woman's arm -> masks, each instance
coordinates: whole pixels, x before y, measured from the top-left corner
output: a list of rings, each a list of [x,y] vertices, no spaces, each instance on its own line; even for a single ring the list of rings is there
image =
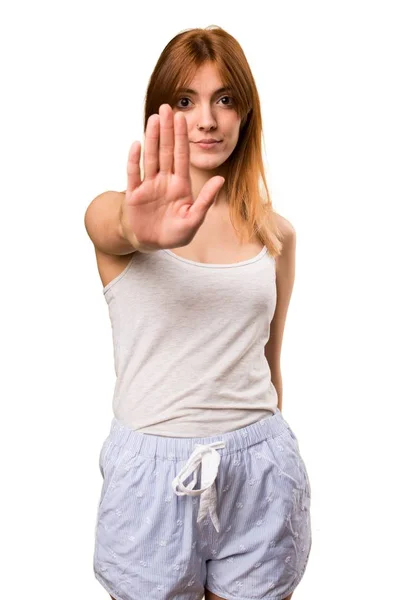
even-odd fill
[[[278,215],[277,216],[281,229],[284,234],[282,254],[276,258],[276,272],[277,302],[274,316],[271,322],[270,331],[270,337],[265,347],[265,355],[269,364],[271,372],[271,379],[278,395],[278,407],[282,412],[282,398],[283,394],[280,361],[281,352],[285,323],[295,278],[295,265],[296,233],[294,228],[289,221]]]

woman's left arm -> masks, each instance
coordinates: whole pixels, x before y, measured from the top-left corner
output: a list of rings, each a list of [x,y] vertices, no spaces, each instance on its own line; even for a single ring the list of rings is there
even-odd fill
[[[294,228],[289,221],[278,215],[281,229],[284,233],[284,237],[282,241],[283,246],[281,255],[276,258],[276,277],[277,299],[275,312],[270,327],[270,336],[265,348],[265,353],[271,372],[271,380],[277,392],[278,398],[278,407],[282,412],[282,399],[283,393],[280,360],[283,337],[286,318],[294,284],[295,276],[295,265],[296,233]]]

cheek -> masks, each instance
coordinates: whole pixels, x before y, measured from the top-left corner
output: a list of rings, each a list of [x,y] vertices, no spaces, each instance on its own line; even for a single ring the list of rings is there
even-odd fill
[[[229,123],[227,127],[226,126],[227,136],[226,134],[227,139],[231,141],[232,143],[237,142],[239,136],[240,128],[240,123],[237,121]]]
[[[239,137],[239,133],[236,131],[234,132],[233,130],[227,139],[227,143],[226,145],[227,149],[232,151],[236,146],[238,142]]]

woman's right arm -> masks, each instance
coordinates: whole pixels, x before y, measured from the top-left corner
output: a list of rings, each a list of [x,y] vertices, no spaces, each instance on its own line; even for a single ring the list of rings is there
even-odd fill
[[[85,217],[84,221],[86,230],[95,247],[100,251],[112,255],[125,255],[133,253],[137,250],[123,235],[120,218],[121,206],[125,196],[124,192],[106,191],[95,198],[89,205],[85,213]]]

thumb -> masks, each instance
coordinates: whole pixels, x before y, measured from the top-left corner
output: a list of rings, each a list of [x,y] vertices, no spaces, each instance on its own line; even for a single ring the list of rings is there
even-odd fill
[[[189,214],[199,225],[203,221],[208,210],[214,202],[226,179],[220,176],[217,176],[210,179],[202,188],[197,198],[190,208]]]

